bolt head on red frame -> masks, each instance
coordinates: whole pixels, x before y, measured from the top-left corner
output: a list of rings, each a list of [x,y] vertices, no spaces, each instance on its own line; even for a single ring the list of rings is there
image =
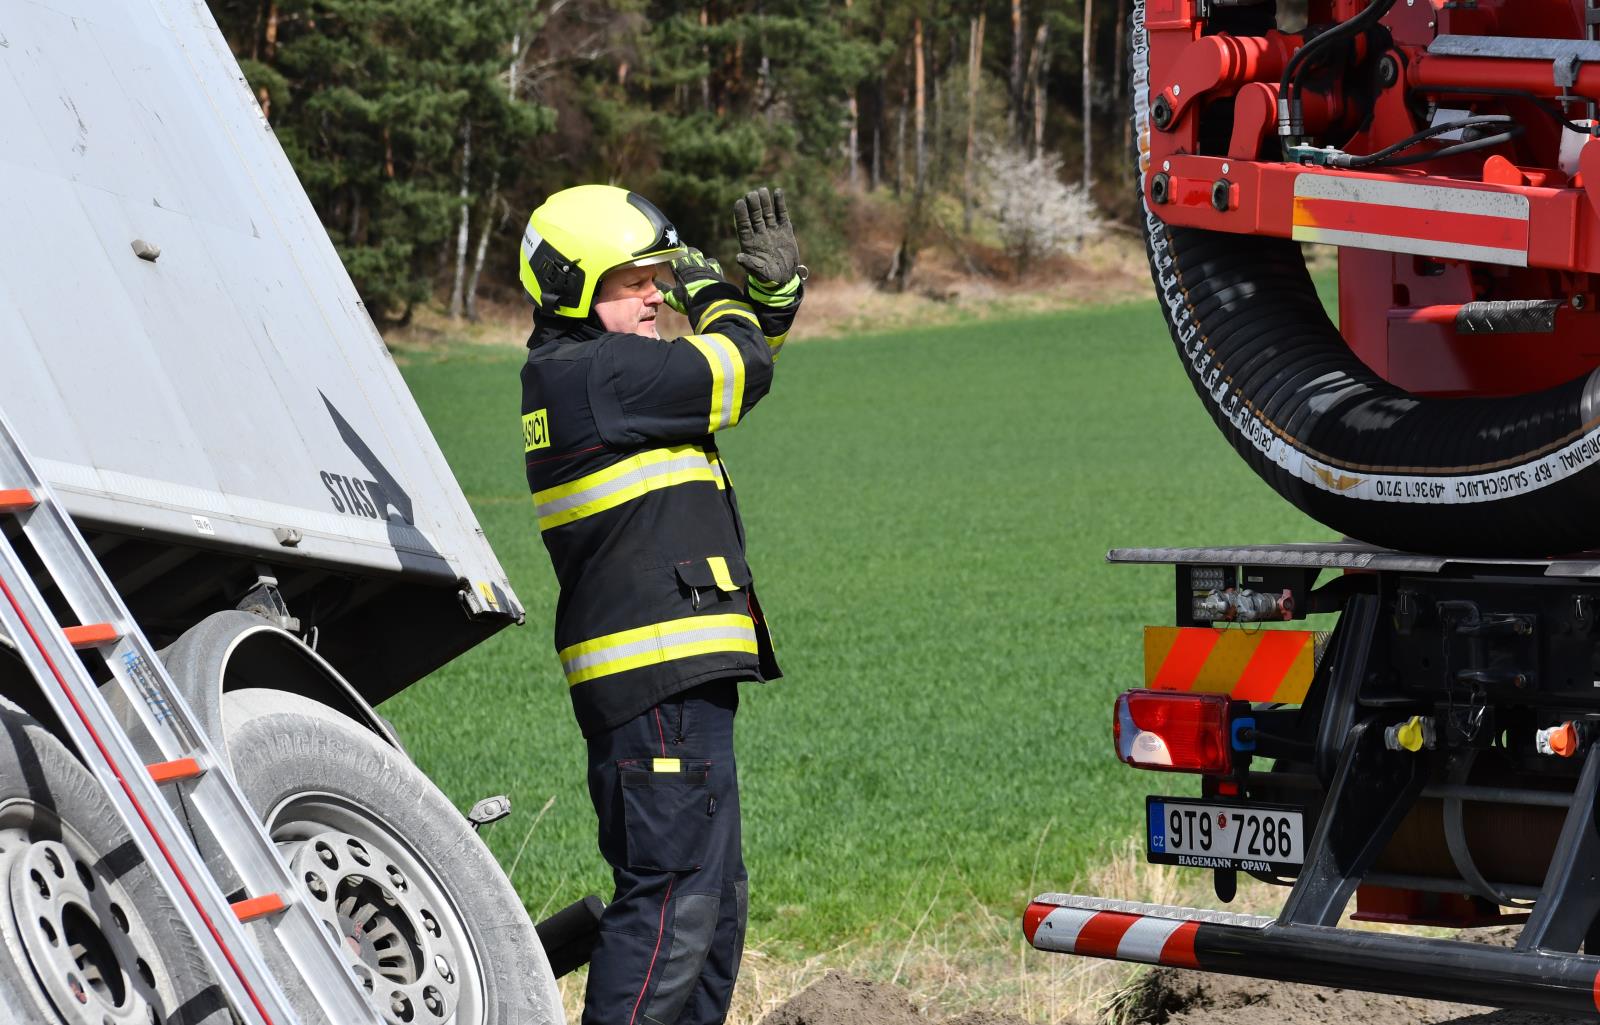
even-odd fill
[[[1118,757],[1127,764],[1146,769],[1224,775],[1232,771],[1229,723],[1231,699],[1226,694],[1202,694],[1136,690],[1122,694],[1116,700],[1113,728]]]

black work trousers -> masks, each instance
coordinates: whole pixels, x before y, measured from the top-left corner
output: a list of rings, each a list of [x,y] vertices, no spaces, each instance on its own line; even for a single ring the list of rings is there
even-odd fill
[[[603,914],[588,979],[582,1025],[715,1025],[725,1020],[742,953],[747,908],[747,878],[741,854],[740,815],[733,738],[738,699],[737,682],[722,681],[695,687],[588,741],[588,784],[598,819],[600,852],[614,869],[615,895]]]

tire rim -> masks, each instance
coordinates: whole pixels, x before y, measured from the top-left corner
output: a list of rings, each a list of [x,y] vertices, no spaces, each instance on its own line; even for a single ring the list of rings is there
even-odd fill
[[[105,868],[105,859],[68,826],[59,825],[49,813],[28,801],[13,801],[0,810],[0,891],[6,906],[0,910],[0,931],[13,952],[21,952],[60,1021],[74,1025],[160,1025],[171,1002],[158,988],[153,965],[162,964],[160,948],[145,923],[137,902]],[[35,834],[48,830],[62,839],[38,839]]]
[[[282,803],[269,818],[269,830],[310,898],[312,908],[328,929],[380,1015],[391,1025],[478,1025],[485,1020],[482,976],[468,927],[435,872],[392,828],[368,811],[332,794],[303,794]]]

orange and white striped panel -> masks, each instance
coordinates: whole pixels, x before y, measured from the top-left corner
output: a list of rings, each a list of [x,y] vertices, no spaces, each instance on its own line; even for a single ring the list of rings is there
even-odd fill
[[[1199,968],[1194,942],[1199,922],[1145,916],[1114,911],[1100,911],[1035,904],[1028,909],[1024,929],[1032,945],[1039,949],[1088,956],[1188,968]]]
[[[1303,701],[1314,676],[1318,633],[1310,630],[1222,629],[1207,627],[1150,627],[1145,628],[1145,687],[1155,690],[1228,694],[1236,700],[1298,704]]]

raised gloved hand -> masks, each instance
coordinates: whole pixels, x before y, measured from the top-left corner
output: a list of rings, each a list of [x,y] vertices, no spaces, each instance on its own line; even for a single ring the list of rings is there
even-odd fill
[[[764,187],[736,201],[734,205],[735,224],[741,250],[736,259],[753,281],[767,291],[786,285],[803,272],[798,246],[792,224],[789,219],[782,189],[770,191]]]
[[[672,262],[671,266],[678,284],[661,288],[665,303],[680,314],[686,314],[687,304],[700,289],[714,282],[725,282],[725,276],[719,262],[713,257],[706,257],[699,249],[689,248],[684,256]]]

